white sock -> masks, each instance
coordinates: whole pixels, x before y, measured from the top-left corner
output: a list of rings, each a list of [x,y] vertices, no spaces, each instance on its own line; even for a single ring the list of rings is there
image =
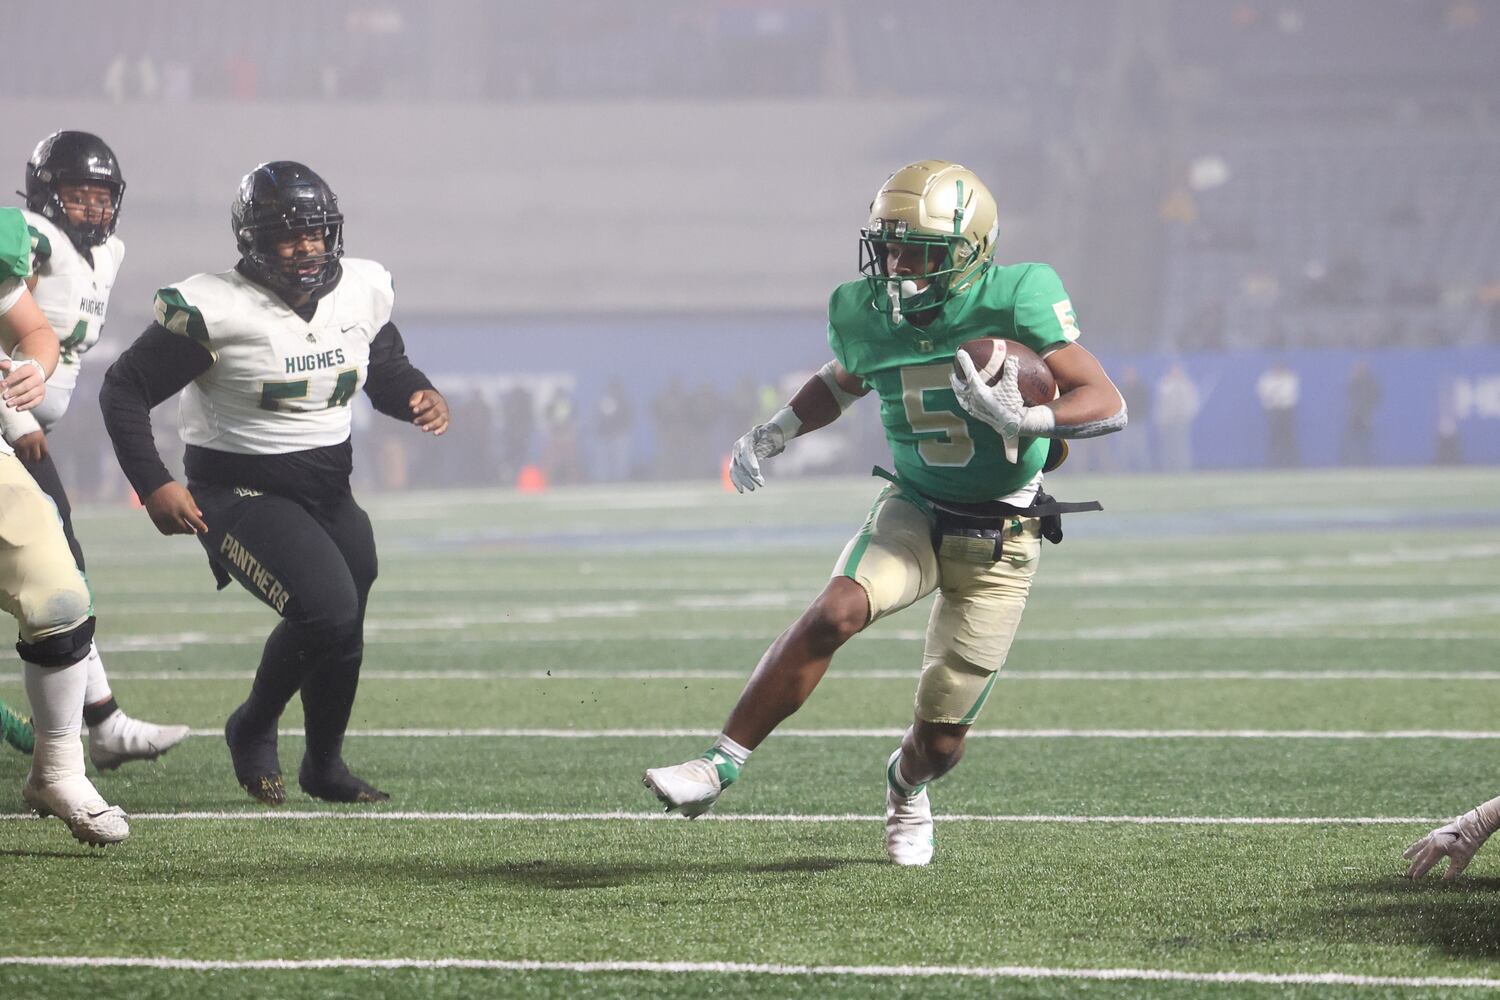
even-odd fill
[[[908,798],[917,794],[925,787],[925,783],[915,784],[910,783],[901,771],[902,755],[898,754],[888,770],[893,785],[899,793]]]
[[[80,662],[64,668],[43,667],[29,662],[24,663],[25,689],[32,708],[35,743],[32,760],[32,779],[35,784],[46,785],[70,778],[85,777],[83,747],[81,739],[82,714],[88,669]]]
[[[753,751],[744,747],[722,733],[712,747],[721,752],[738,766],[743,767]]]
[[[96,643],[91,642],[88,654],[83,662],[87,665],[87,684],[84,700],[85,705],[95,705],[105,702],[113,696]]]

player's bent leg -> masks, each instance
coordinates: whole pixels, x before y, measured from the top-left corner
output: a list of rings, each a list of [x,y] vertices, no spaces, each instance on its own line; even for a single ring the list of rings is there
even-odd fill
[[[773,642],[753,671],[724,728],[724,733],[753,751],[777,726],[801,707],[821,680],[838,649],[867,626],[871,618],[869,596],[857,582],[843,577],[835,577],[801,616]]]
[[[325,612],[331,621],[338,617],[339,623],[330,625],[327,632],[333,643],[303,680],[301,691],[307,730],[307,748],[299,772],[299,785],[308,795],[328,801],[362,803],[387,801],[391,796],[351,772],[343,757],[343,742],[356,696],[363,655],[363,625],[368,596],[378,574],[378,562],[371,520],[351,497],[332,507],[320,509],[313,513],[339,551],[354,587],[353,617],[345,595],[342,604]]]
[[[925,514],[893,487],[883,489],[858,533],[849,541],[835,565],[833,576],[817,599],[767,650],[752,674],[725,725],[720,739],[702,756],[674,766],[647,770],[643,782],[669,810],[693,817],[708,812],[726,786],[734,780],[750,754],[777,726],[802,706],[826,672],[836,650],[876,619],[899,611],[932,591],[937,583],[937,561],[930,542],[930,524]]]
[[[962,756],[968,724],[928,722],[918,717],[908,731],[900,747],[888,757],[885,844],[888,855],[895,864],[906,866],[918,866],[930,863],[935,849],[935,827],[927,785],[955,767]]]
[[[956,767],[963,754],[966,734],[984,707],[1016,634],[1041,548],[1035,520],[1024,522],[1016,536],[1006,538],[1000,561],[942,558],[943,589],[935,600],[929,622],[923,669],[916,696],[914,724],[887,763],[886,849],[893,862],[903,865],[925,865],[932,859],[935,837],[927,785]]]
[[[14,456],[0,456],[0,605],[17,619],[21,636],[16,648],[24,663],[25,686],[32,710],[35,740],[30,771],[22,795],[39,814],[60,816],[78,840],[97,845],[121,842],[130,835],[126,814],[104,801],[85,775],[81,731],[86,672],[82,664],[92,641],[94,626],[87,587],[70,554],[52,505]]]
[[[92,643],[83,664],[87,673],[86,697],[83,718],[89,734],[88,745],[90,761],[101,771],[113,770],[128,762],[154,760],[186,739],[190,731],[187,725],[160,725],[131,717],[121,710],[109,686],[96,643]]]
[[[233,579],[283,617],[266,642],[250,695],[226,720],[225,735],[237,781],[254,798],[272,806],[285,803],[285,787],[277,752],[277,723],[284,708],[309,674],[321,668],[330,651],[346,645],[360,608],[357,589],[336,543],[306,509],[287,498],[214,486],[191,487],[211,530],[199,539],[226,580]]]
[[[899,748],[888,757],[886,772],[885,848],[888,855],[895,864],[903,866],[925,866],[931,862],[935,848],[934,823],[926,783],[914,783],[903,773],[903,750]]]
[[[751,751],[807,700],[841,646],[873,622],[902,610],[931,592],[938,584],[938,565],[930,540],[931,527],[926,515],[894,486],[883,489],[860,530],[846,545],[835,566],[832,578],[817,599],[762,657],[724,728],[724,733]]]
[[[94,846],[104,846],[124,841],[129,835],[128,818],[120,807],[108,805],[85,775],[83,749],[81,741],[82,707],[86,676],[82,661],[92,640],[94,621],[90,616],[77,625],[40,635],[28,628],[17,647],[25,664],[25,685],[34,715],[35,737],[32,766],[22,790],[24,801],[40,815],[61,817],[76,840]]]
[[[797,621],[783,633],[763,655],[726,722],[721,739],[701,756],[675,765],[646,770],[642,782],[667,809],[693,819],[711,810],[722,791],[738,777],[739,771],[751,751],[783,721],[801,707],[824,675],[835,651],[868,624],[869,602],[865,591],[855,581],[840,577],[833,579]]]

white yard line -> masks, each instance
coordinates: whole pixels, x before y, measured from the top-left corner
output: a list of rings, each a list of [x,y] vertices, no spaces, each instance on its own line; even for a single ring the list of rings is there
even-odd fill
[[[721,629],[616,631],[560,634],[555,631],[532,631],[540,622],[515,622],[499,634],[465,635],[462,630],[482,623],[452,621],[441,623],[430,621],[399,626],[370,622],[365,639],[365,645],[427,645],[436,634],[445,645],[479,645],[640,642],[645,643],[748,641],[765,645],[775,638],[775,630],[725,630]],[[1021,630],[1017,642],[1088,642],[1152,641],[1171,637],[1210,640],[1228,638],[1243,640],[1247,635],[1200,618],[1191,629],[1183,622],[1163,622],[1155,626],[1056,630]],[[1368,629],[1317,628],[1314,636],[1300,627],[1262,628],[1252,633],[1258,640],[1301,639],[1312,638],[1345,641],[1459,641],[1500,642],[1500,632],[1471,629],[1410,629],[1372,624]],[[225,634],[201,632],[161,633],[110,637],[99,641],[102,653],[177,652],[195,646],[262,646],[270,629],[269,620],[266,629]],[[926,633],[920,630],[882,630],[858,637],[857,642],[923,642]],[[1389,628],[1388,634],[1378,634],[1379,628]]]
[[[1005,670],[1000,674],[1000,682],[1116,682],[1319,681],[1500,681],[1500,671],[1351,671],[1329,670],[1211,671]],[[627,670],[574,670],[570,669],[496,670],[361,670],[362,681],[478,681],[559,680],[579,681],[644,680],[743,680],[749,676],[749,667],[741,669]],[[123,681],[239,681],[253,679],[255,671],[140,671],[110,669],[110,678]],[[919,668],[905,670],[833,670],[825,680],[916,680]]]
[[[997,729],[969,731],[969,739],[1104,739],[1133,740],[1210,739],[1411,740],[1485,741],[1500,740],[1500,731],[1407,730],[1371,731],[1179,729],[1175,730],[1119,729]],[[667,729],[615,729],[497,728],[421,728],[349,729],[347,736],[377,738],[536,738],[585,739],[715,737],[719,730],[679,728]],[[905,728],[778,729],[779,738],[902,738]],[[198,736],[222,736],[222,728],[194,728],[190,734]],[[279,729],[279,735],[296,736],[306,735],[302,728]]]
[[[291,810],[256,809],[252,810],[157,812],[131,812],[131,820],[178,821],[301,821],[336,820],[428,822],[504,822],[533,823],[682,821],[679,817],[658,810],[649,812],[627,811],[574,812]],[[1004,814],[942,814],[941,821],[993,824],[1196,826],[1428,826],[1445,821],[1435,817],[1244,817]],[[699,819],[703,821],[726,822],[823,824],[885,822],[882,814],[754,814],[712,813]],[[0,820],[21,821],[37,818],[31,813],[0,813]]]
[[[0,956],[0,965],[70,968],[140,968],[169,971],[302,971],[340,969],[392,971],[449,969],[506,972],[640,973],[666,975],[757,975],[832,977],[935,978],[1175,982],[1210,984],[1248,984],[1500,989],[1498,978],[1425,976],[1421,977],[1377,976],[1335,972],[1274,973],[1237,971],[1213,972],[1131,968],[1067,968],[1036,966],[810,965],[725,962],[671,962],[623,960],[584,962],[450,958],[426,959],[400,958],[353,958],[237,960],[204,960],[162,957]]]

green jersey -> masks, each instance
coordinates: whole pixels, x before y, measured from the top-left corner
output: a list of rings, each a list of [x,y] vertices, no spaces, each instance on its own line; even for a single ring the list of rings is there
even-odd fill
[[[876,306],[870,284],[863,279],[840,285],[830,297],[828,339],[837,362],[880,395],[882,420],[899,477],[923,494],[943,501],[978,502],[1002,498],[1026,486],[1040,472],[1049,450],[1048,440],[1022,438],[1017,463],[1007,461],[999,434],[961,409],[948,380],[957,348],[969,340],[987,336],[1015,340],[1040,353],[1077,339],[1076,317],[1058,275],[1046,264],[1025,263],[1008,266],[992,265],[969,289],[944,303],[937,317],[924,328],[894,321]]]
[[[0,281],[15,278],[26,278],[31,272],[31,262],[32,242],[25,218],[18,208],[0,208]]]

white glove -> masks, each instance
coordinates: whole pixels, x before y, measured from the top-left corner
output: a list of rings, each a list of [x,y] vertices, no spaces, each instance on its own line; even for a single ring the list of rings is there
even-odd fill
[[[959,351],[955,357],[964,374],[963,380],[956,374],[950,374],[950,383],[960,405],[970,415],[992,427],[1001,437],[1008,462],[1015,464],[1018,459],[1021,426],[1028,410],[1021,395],[1018,384],[1018,365],[1015,357],[1007,356],[1003,362],[1001,376],[994,386],[988,386],[979,374],[967,352]]]
[[[758,486],[766,486],[760,470],[759,461],[779,454],[785,449],[785,431],[776,423],[765,423],[756,426],[735,442],[731,455],[730,479],[739,493],[752,491]]]
[[[1451,859],[1442,878],[1452,880],[1463,871],[1500,821],[1500,799],[1495,799],[1471,810],[1451,822],[1432,831],[1408,847],[1402,857],[1412,862],[1406,874],[1409,879],[1420,879],[1445,856]]]

